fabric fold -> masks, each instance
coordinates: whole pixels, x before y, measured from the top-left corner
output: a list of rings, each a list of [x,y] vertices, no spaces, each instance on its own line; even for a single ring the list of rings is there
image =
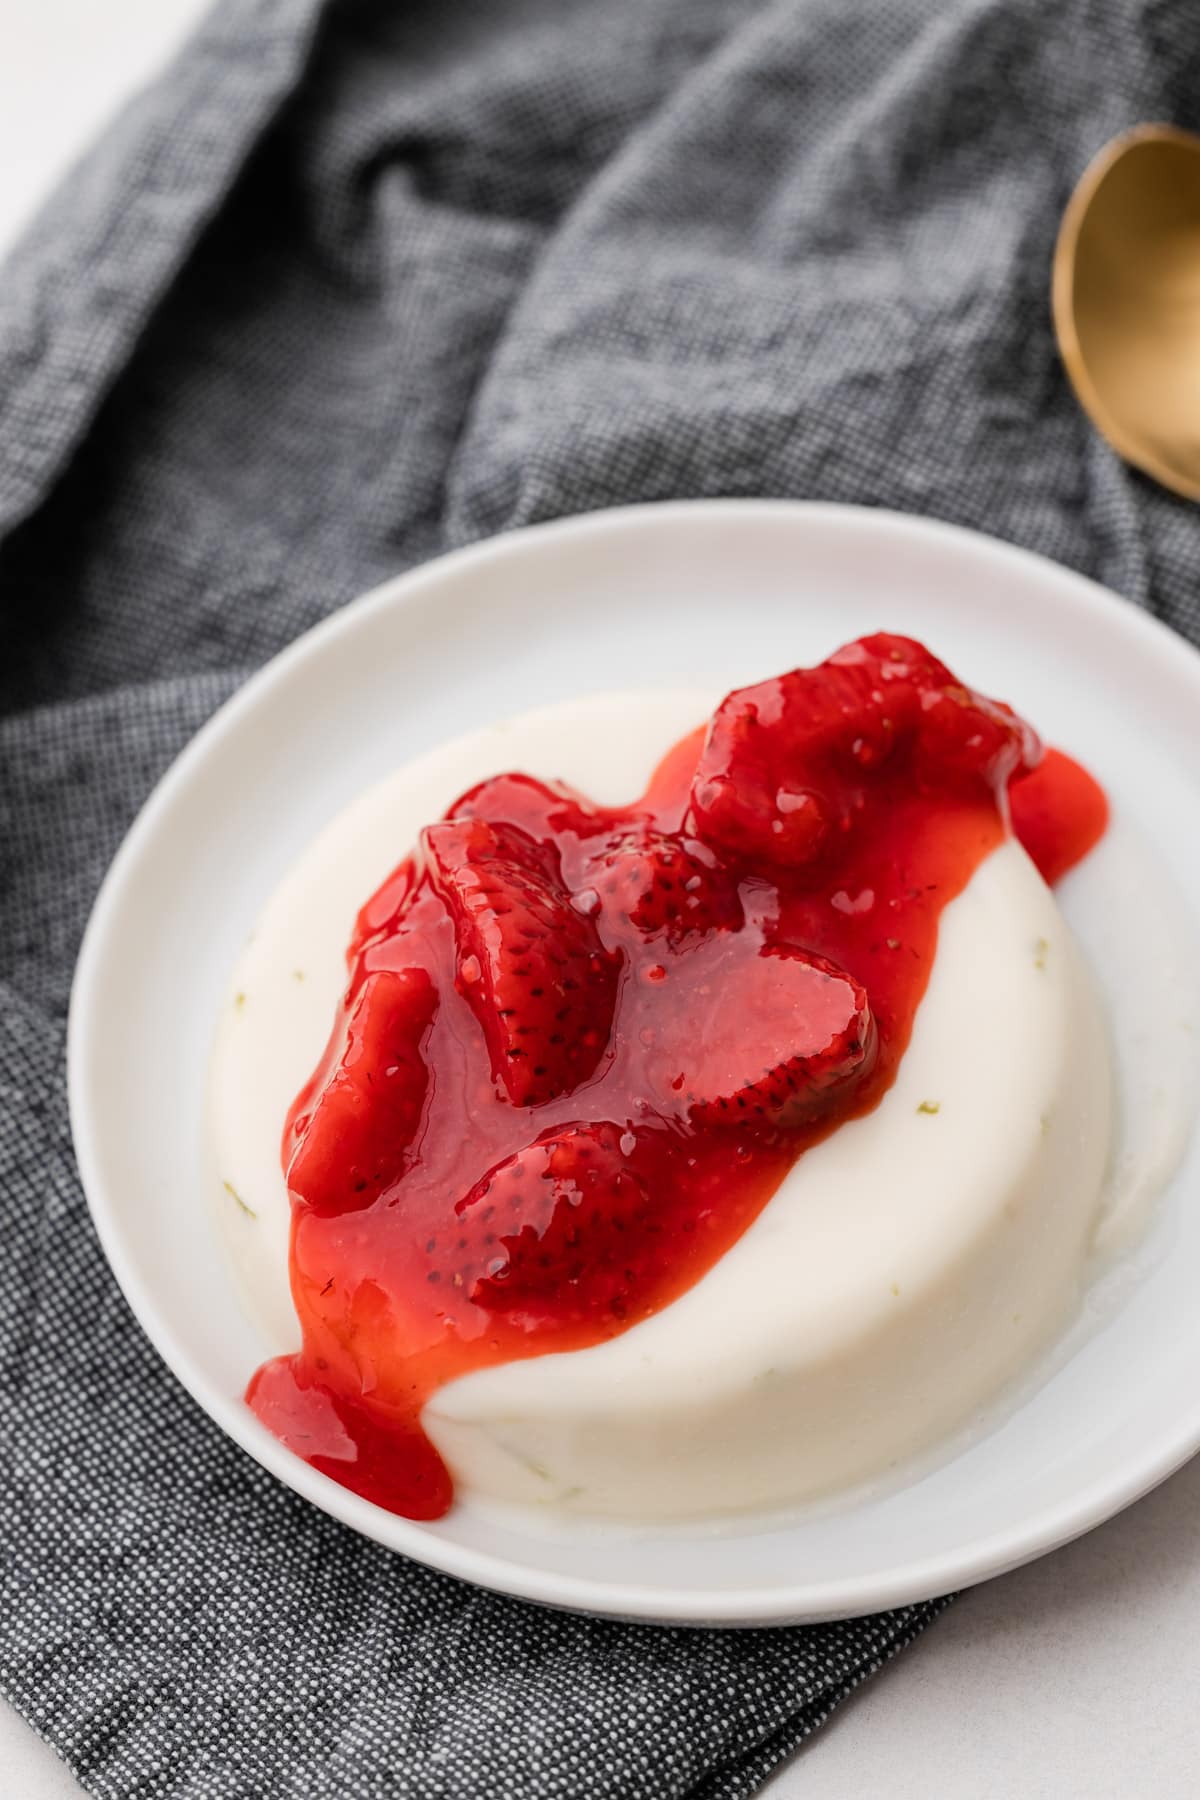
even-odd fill
[[[20,523],[55,480],[197,238],[217,210],[274,110],[291,93],[311,44],[324,0],[223,0],[197,30],[166,76],[134,99],[101,142],[81,160],[6,259],[0,292],[0,535]]]

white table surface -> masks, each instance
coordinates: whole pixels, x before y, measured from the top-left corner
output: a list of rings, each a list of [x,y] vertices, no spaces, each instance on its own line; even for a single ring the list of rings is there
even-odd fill
[[[1200,1662],[1200,1459],[1142,1503],[1073,1546],[966,1596],[912,1649],[860,1692],[764,1790],[772,1800],[856,1800],[881,1792],[893,1800],[1191,1800],[1200,1793],[1200,1710],[1194,1693]],[[160,66],[205,7],[203,0],[0,0],[0,254],[55,180],[123,98]],[[0,1701],[0,1797],[4,1800],[68,1800],[80,1790],[49,1749]]]

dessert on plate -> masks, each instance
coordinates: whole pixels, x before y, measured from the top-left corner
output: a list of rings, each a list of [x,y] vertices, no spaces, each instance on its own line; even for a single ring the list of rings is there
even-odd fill
[[[1112,1130],[1112,1081],[1105,1018],[1051,888],[1103,835],[1108,808],[1095,781],[1003,705],[970,690],[918,642],[882,632],[724,699],[704,726],[702,698],[637,694],[601,697],[459,741],[403,769],[339,819],[272,900],[239,966],[213,1058],[213,1127],[222,1188],[248,1224],[244,1269],[281,1351],[253,1376],[246,1398],[261,1421],[314,1466],[391,1511],[432,1520],[460,1493],[630,1521],[698,1518],[784,1507],[876,1475],[961,1426],[1052,1338],[1074,1306],[1104,1187]],[[613,778],[640,761],[647,785],[631,804]]]

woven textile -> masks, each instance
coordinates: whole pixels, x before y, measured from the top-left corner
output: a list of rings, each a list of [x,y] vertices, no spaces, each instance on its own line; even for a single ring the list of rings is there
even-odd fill
[[[124,830],[163,767],[247,671],[356,592],[441,550],[518,524],[612,503],[676,496],[759,494],[864,501],[933,514],[1002,535],[1071,564],[1200,636],[1197,516],[1115,463],[1072,404],[1052,346],[1046,299],[1053,231],[1071,185],[1103,139],[1140,117],[1200,126],[1200,27],[1184,5],[1139,0],[514,0],[226,0],[160,82],[126,111],[17,247],[0,281],[0,1391],[0,1684],[98,1796],[211,1800],[593,1800],[735,1800],[936,1612],[937,1603],[847,1625],[741,1634],[670,1631],[559,1616],[478,1592],[387,1555],[307,1507],[225,1442],[158,1363],[114,1286],[88,1221],[71,1154],[63,1088],[63,1036],[71,970],[89,903]]]

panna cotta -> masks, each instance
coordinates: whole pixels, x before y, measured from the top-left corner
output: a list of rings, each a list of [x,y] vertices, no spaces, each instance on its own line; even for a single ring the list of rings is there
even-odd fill
[[[591,1516],[666,1521],[776,1508],[868,1478],[954,1431],[1059,1331],[1076,1302],[1103,1189],[1114,1120],[1107,1030],[1087,971],[1047,884],[1007,822],[1010,779],[1017,830],[1052,877],[1078,859],[1103,828],[1103,800],[1083,772],[1059,757],[1036,773],[1037,741],[1008,711],[969,693],[918,645],[881,635],[813,670],[733,696],[698,735],[716,694],[618,694],[562,705],[456,740],[399,770],[338,817],[276,891],[235,971],[214,1051],[210,1110],[221,1217],[249,1297],[278,1356],[250,1386],[251,1405],[300,1455],[394,1510],[437,1517],[456,1491]]]

